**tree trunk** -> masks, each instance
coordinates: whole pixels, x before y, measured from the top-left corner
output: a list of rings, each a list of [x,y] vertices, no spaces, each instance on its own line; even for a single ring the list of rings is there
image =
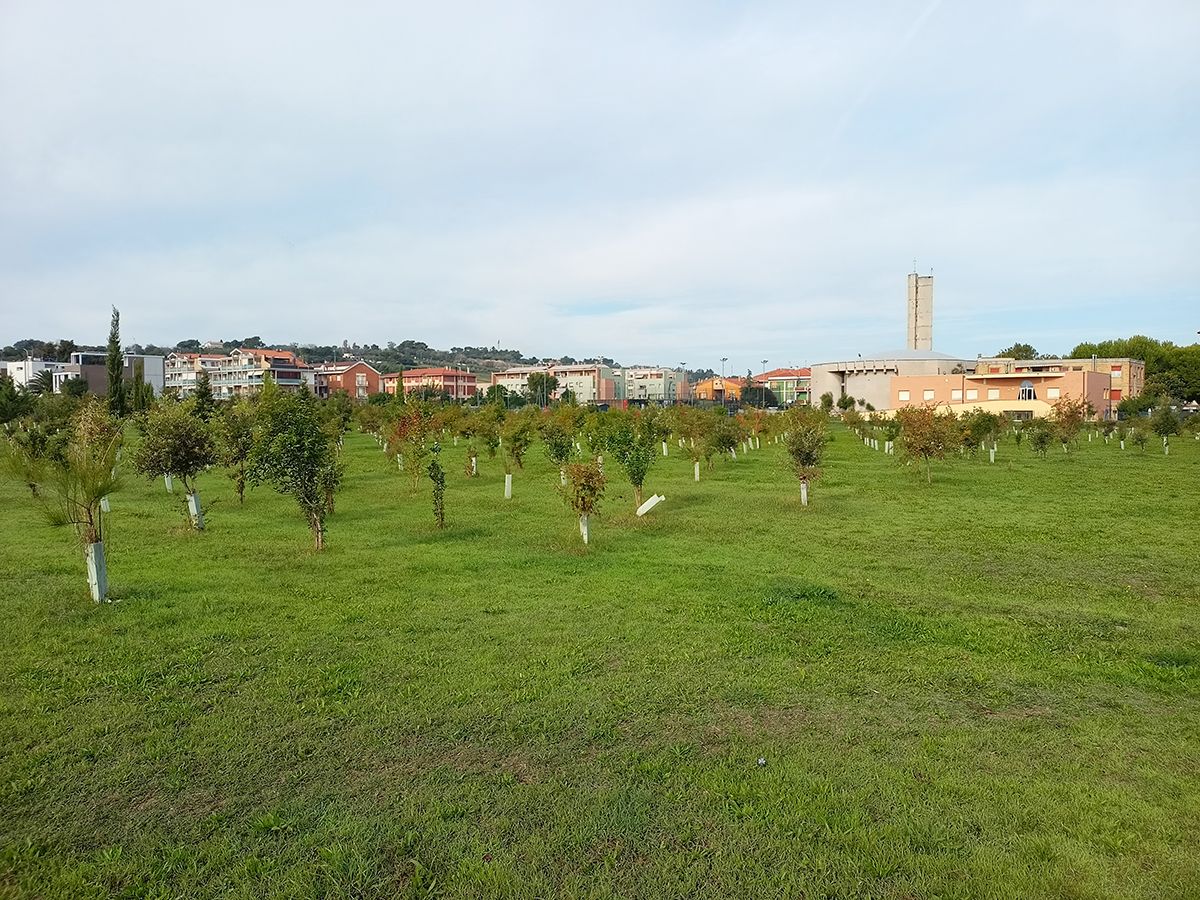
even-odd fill
[[[634,485],[635,495],[635,508],[639,508],[642,504],[643,490],[641,485]]]
[[[313,531],[314,539],[314,549],[321,552],[324,548],[324,525],[322,521],[314,516],[311,521],[311,527]]]

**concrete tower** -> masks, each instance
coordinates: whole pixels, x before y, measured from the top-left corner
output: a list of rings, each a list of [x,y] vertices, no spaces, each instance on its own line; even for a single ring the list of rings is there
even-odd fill
[[[932,350],[933,294],[933,275],[921,276],[915,272],[908,274],[907,297],[907,348],[914,350]]]

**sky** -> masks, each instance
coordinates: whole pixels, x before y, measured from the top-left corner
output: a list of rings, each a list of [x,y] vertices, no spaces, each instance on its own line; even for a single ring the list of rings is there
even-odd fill
[[[157,344],[259,335],[271,342],[329,343],[422,340],[435,347],[503,345],[534,356],[611,356],[621,361],[743,371],[863,355],[904,346],[906,273],[935,274],[934,349],[958,355],[992,354],[1017,340],[1062,353],[1078,342],[1139,333],[1190,344],[1200,326],[1200,4],[1194,0],[981,2],[641,2],[369,3],[0,1],[0,344],[28,337],[104,341],[110,304],[120,308],[125,341]]]

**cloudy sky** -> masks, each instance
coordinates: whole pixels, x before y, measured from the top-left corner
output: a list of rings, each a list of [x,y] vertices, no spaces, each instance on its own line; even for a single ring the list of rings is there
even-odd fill
[[[0,1],[0,344],[28,336],[103,341],[109,303],[121,308],[126,341],[167,342],[260,334],[269,341],[507,345],[535,355],[607,355],[630,361],[757,369],[902,346],[905,276],[913,267],[936,274],[935,349],[961,354],[991,353],[1018,339],[1058,352],[1081,340],[1142,333],[1189,343],[1200,328],[1200,9],[1196,0],[830,3],[774,2],[307,3]]]

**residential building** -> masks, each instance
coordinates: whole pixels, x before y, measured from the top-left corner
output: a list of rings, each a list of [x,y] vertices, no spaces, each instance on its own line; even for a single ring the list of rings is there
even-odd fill
[[[323,398],[339,391],[345,391],[352,399],[365,400],[369,395],[383,392],[382,374],[367,362],[359,360],[358,361],[339,363],[326,363],[313,368],[315,395]]]
[[[184,398],[194,391],[198,374],[202,369],[208,372],[213,396],[218,399],[228,399],[257,393],[268,375],[283,391],[296,391],[315,382],[307,365],[299,361],[295,354],[289,351],[238,348],[225,355],[176,352],[166,358],[165,386]]]
[[[688,401],[692,392],[685,370],[660,367],[647,367],[643,366],[612,370],[618,401],[643,405],[648,403],[669,404]]]
[[[1103,410],[1114,410],[1121,400],[1127,397],[1137,397],[1143,392],[1145,381],[1145,362],[1129,358],[1065,358],[1022,360],[1003,357],[979,358],[974,371],[979,374],[1023,373],[1048,373],[1074,371],[1091,371],[1106,375],[1109,380],[1107,394],[1103,401]]]
[[[755,385],[764,386],[771,390],[779,406],[786,407],[797,403],[807,405],[809,401],[811,369],[807,368],[778,368],[763,373],[754,379]]]
[[[107,355],[106,351],[78,351],[71,354],[70,361],[54,371],[54,390],[61,391],[63,382],[72,378],[80,378],[84,380],[90,393],[100,396],[107,396],[108,386]],[[127,354],[122,355],[122,379],[132,379],[140,361],[143,382],[150,384],[156,396],[161,395],[165,384],[165,358],[159,355]]]
[[[933,405],[950,409],[956,412],[978,408],[1018,418],[1048,415],[1056,401],[1065,398],[1083,399],[1090,403],[1098,416],[1105,417],[1110,376],[1103,372],[1067,370],[1038,372],[966,373],[951,375],[922,375],[894,376],[891,380],[892,395],[886,407],[892,410],[909,406]]]
[[[385,393],[396,394],[398,385],[402,385],[405,394],[424,389],[432,389],[448,395],[454,401],[473,401],[479,391],[477,377],[468,371],[450,368],[433,368],[416,368],[394,373],[389,373],[382,376],[382,388]]]
[[[612,369],[604,365],[590,363],[558,364],[544,366],[517,366],[491,375],[491,385],[503,385],[510,392],[524,392],[527,388],[529,375],[536,373],[547,374],[557,379],[557,390],[548,398],[534,398],[537,402],[559,400],[565,391],[570,390],[576,402],[583,405],[592,404],[611,404],[620,400],[617,380]]]
[[[722,403],[739,401],[743,385],[743,378],[716,376],[698,381],[692,388],[692,396],[694,400],[707,402]]]
[[[57,373],[64,371],[70,364],[52,360],[28,358],[23,360],[0,363],[0,367],[5,367],[15,386],[19,388],[26,386],[43,371],[50,371],[55,377],[56,390],[62,379],[57,377]]]

